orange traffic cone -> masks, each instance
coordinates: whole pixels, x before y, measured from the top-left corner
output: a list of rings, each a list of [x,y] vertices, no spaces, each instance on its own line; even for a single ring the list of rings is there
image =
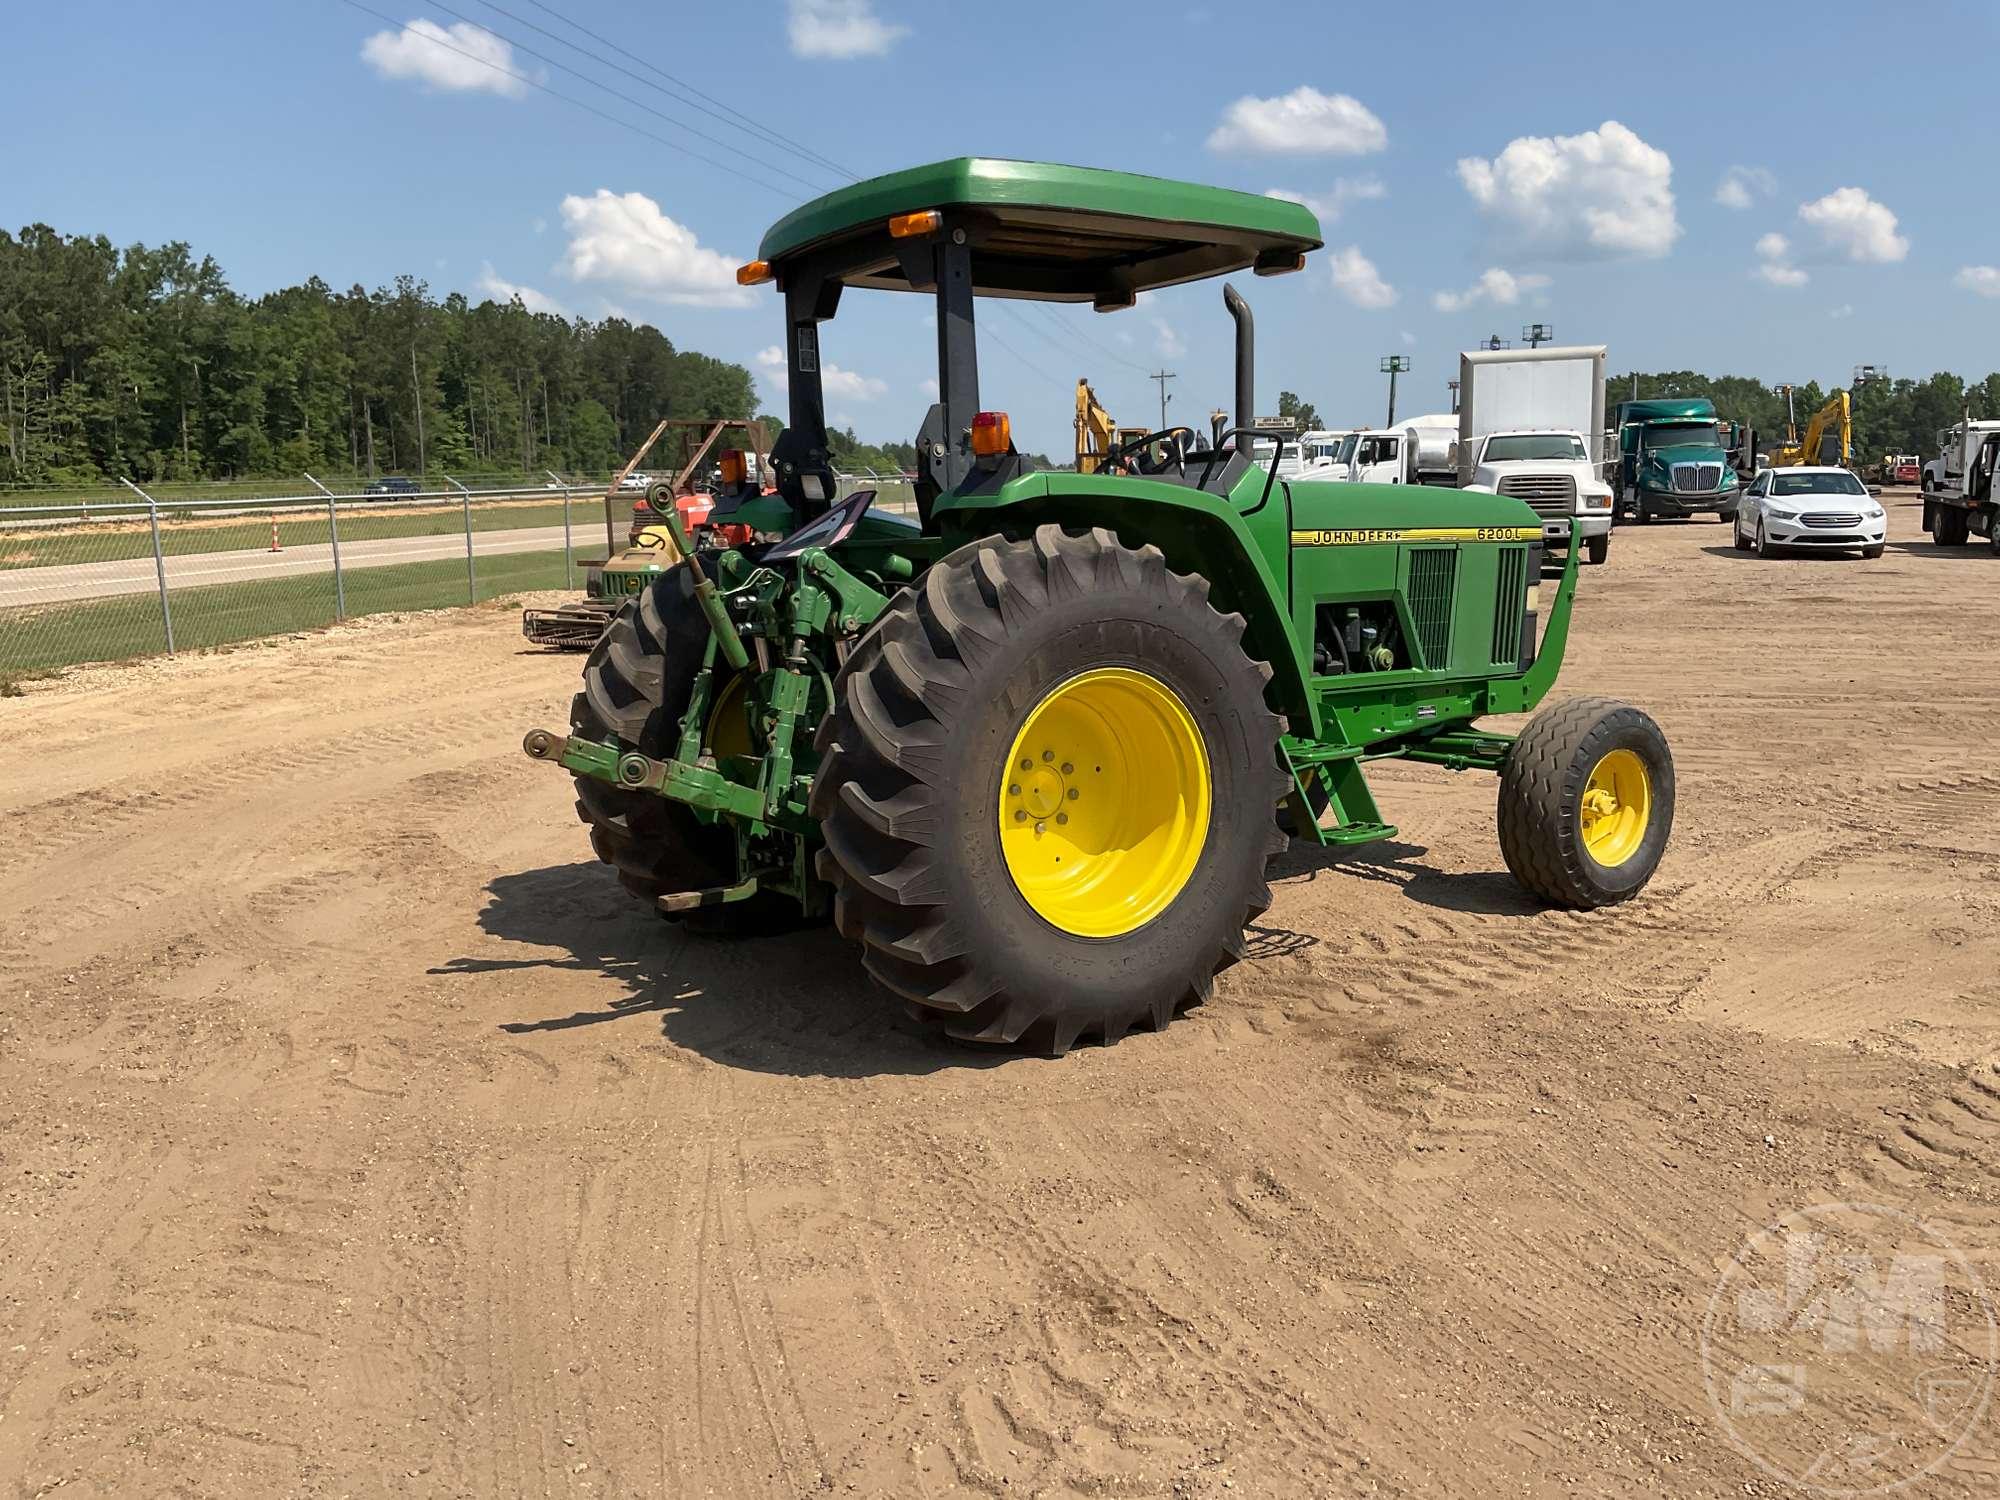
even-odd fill
[[[278,523],[274,514],[270,520],[270,544],[268,550],[274,553],[282,551],[279,536]]]

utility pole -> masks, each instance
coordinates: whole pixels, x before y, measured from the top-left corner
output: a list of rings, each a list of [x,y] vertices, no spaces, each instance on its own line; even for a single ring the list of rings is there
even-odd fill
[[[1552,326],[1537,322],[1523,327],[1521,336],[1531,349],[1538,347],[1541,342],[1553,342],[1553,331]]]
[[[410,348],[412,374],[413,400],[415,404],[417,436],[419,447],[419,474],[427,474],[423,417],[423,407],[421,387],[419,383],[416,348],[413,342]]]
[[[1388,402],[1388,412],[1385,426],[1393,427],[1396,407],[1396,387],[1398,374],[1407,372],[1411,366],[1409,357],[1405,355],[1389,355],[1381,357],[1378,370],[1389,375]]]
[[[1177,377],[1176,373],[1163,370],[1154,372],[1147,377],[1156,380],[1160,387],[1160,426],[1158,430],[1163,431],[1167,430],[1167,407],[1171,398],[1166,390],[1166,381]]]
[[[1447,382],[1448,389],[1450,396],[1450,412],[1455,415],[1459,412],[1459,400],[1460,382],[1454,379]]]

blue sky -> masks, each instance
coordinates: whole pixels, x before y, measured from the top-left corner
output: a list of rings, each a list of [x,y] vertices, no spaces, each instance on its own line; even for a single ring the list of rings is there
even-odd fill
[[[249,295],[318,275],[339,288],[414,273],[441,291],[506,292],[593,317],[614,309],[757,372],[764,406],[783,409],[759,356],[781,339],[776,295],[738,296],[722,270],[750,257],[765,226],[840,175],[712,110],[660,93],[647,63],[669,70],[773,134],[861,176],[963,153],[1072,161],[1306,197],[1320,208],[1327,245],[1299,276],[1243,283],[1259,315],[1260,405],[1291,388],[1339,425],[1381,420],[1381,354],[1408,353],[1400,411],[1444,410],[1458,350],[1541,319],[1565,342],[1607,342],[1612,369],[1677,367],[1835,385],[1863,361],[1909,376],[2000,368],[2000,224],[1982,165],[1994,139],[1991,89],[1973,88],[2000,40],[2000,9],[1966,5],[1674,6],[1649,30],[1597,5],[1432,5],[1415,26],[1398,7],[1054,4],[920,5],[910,0],[740,0],[727,7],[577,0],[452,1],[452,10],[392,0],[257,0],[17,6],[9,17],[10,148],[0,182],[0,223],[195,245]],[[1023,445],[1065,451],[1074,377],[1086,373],[1121,421],[1157,421],[1156,368],[1174,370],[1172,417],[1195,422],[1230,398],[1230,330],[1216,283],[1198,283],[1108,317],[1064,308],[982,312],[983,404],[1010,410]],[[859,293],[825,334],[830,412],[869,439],[909,438],[927,402],[935,355],[923,298]],[[631,53],[638,81],[534,33],[530,22],[606,53],[563,23],[576,21]],[[403,29],[413,23],[658,137],[595,116]]]

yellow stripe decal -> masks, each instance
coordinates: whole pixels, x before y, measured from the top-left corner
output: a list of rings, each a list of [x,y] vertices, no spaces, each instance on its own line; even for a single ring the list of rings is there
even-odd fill
[[[1492,527],[1314,530],[1292,531],[1291,544],[1296,547],[1341,546],[1394,543],[1446,541],[1497,543],[1537,540],[1543,535],[1540,527],[1499,526]]]

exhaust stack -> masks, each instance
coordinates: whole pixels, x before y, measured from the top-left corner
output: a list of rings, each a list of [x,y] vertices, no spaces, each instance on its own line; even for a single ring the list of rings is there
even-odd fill
[[[1241,428],[1254,427],[1254,320],[1248,303],[1231,285],[1225,284],[1223,291],[1224,302],[1236,324],[1235,381],[1235,425]]]

